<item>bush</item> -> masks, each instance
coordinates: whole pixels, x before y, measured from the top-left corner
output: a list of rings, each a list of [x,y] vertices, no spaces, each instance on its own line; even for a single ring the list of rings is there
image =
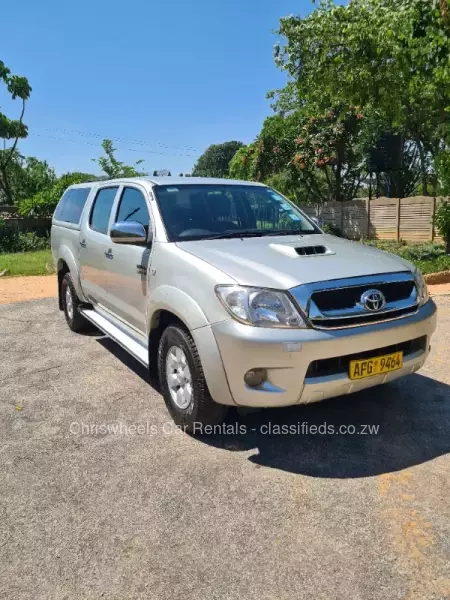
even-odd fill
[[[340,229],[336,226],[331,224],[326,223],[322,225],[320,225],[321,228],[325,233],[339,237],[343,237],[342,236]]]
[[[446,200],[440,203],[436,211],[435,218],[435,224],[437,227],[439,232],[442,236],[446,242],[446,251],[450,254],[450,202]]]
[[[38,235],[34,232],[29,232],[5,231],[0,229],[0,253],[8,253],[25,252],[43,250],[50,248],[50,238],[49,234],[43,235]]]
[[[434,242],[414,243],[409,243],[402,241],[399,242],[386,240],[369,240],[364,243],[398,255],[407,260],[415,262],[422,260],[434,260],[446,254],[444,244]]]
[[[397,255],[413,263],[425,274],[434,273],[450,269],[450,256],[447,255],[444,244],[434,242],[414,243],[410,243],[403,241],[398,242],[386,240],[365,240],[366,244]]]

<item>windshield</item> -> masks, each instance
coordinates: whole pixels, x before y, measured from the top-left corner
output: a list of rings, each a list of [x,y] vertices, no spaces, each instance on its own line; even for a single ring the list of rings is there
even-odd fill
[[[282,196],[270,188],[250,185],[209,185],[184,184],[178,185],[155,186],[154,190],[158,204],[170,241],[184,241],[224,237],[249,237],[254,236],[320,233],[319,229],[301,212]]]

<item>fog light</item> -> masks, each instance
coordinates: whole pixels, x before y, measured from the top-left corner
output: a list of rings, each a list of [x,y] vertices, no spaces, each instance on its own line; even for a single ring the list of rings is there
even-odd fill
[[[248,371],[244,376],[244,380],[247,385],[251,387],[257,387],[267,379],[267,373],[266,369],[262,368],[252,369]]]

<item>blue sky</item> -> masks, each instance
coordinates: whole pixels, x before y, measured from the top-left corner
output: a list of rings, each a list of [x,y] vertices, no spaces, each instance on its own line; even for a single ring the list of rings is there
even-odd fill
[[[276,29],[280,17],[290,14],[306,14],[315,6],[308,0],[171,0],[132,0],[120,3],[109,0],[80,0],[73,2],[24,0],[20,2],[6,2],[2,9],[2,49],[0,57],[14,73],[27,76],[33,89],[24,121],[29,125],[30,137],[19,145],[22,153],[46,159],[59,173],[76,170],[96,173],[98,169],[90,159],[101,154],[100,142],[103,137],[122,138],[116,143],[119,159],[129,163],[141,158],[145,159],[144,170],[170,168],[173,174],[190,171],[197,157],[209,144],[235,139],[249,143],[258,132],[263,120],[271,111],[265,95],[269,89],[282,86],[286,79],[273,63],[272,48],[278,38],[271,30]],[[20,108],[8,102],[3,85],[0,89],[0,107],[9,115]],[[131,140],[140,140],[151,145],[132,144]]]

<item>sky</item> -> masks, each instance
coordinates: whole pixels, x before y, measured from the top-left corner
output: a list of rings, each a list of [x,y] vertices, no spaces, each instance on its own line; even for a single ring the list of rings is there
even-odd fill
[[[24,120],[29,127],[29,137],[20,143],[20,153],[47,160],[58,174],[77,170],[96,174],[100,171],[91,159],[102,155],[101,140],[106,137],[114,138],[118,158],[128,164],[144,158],[141,168],[150,173],[155,169],[169,168],[174,175],[190,172],[198,157],[210,144],[236,139],[248,144],[257,134],[265,117],[271,114],[270,103],[265,96],[268,90],[284,86],[286,76],[274,66],[273,47],[279,36],[274,33],[280,17],[292,14],[306,15],[315,6],[308,0],[131,0],[119,3],[115,0],[79,0],[75,3],[56,0],[22,0],[22,2],[5,2],[2,11],[1,59],[14,74],[27,76],[32,89]],[[0,88],[0,110],[11,117],[19,115],[19,105],[10,101],[2,84]]]

